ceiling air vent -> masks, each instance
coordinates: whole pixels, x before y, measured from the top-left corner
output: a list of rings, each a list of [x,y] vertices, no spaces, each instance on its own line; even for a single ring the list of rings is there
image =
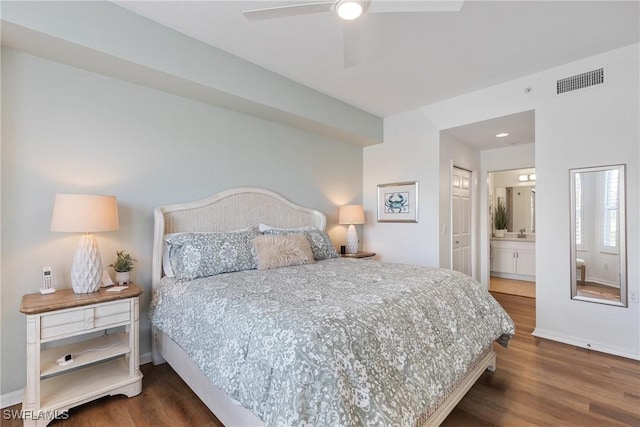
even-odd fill
[[[558,80],[557,83],[557,94],[560,94],[584,88],[604,83],[604,68],[595,70]]]

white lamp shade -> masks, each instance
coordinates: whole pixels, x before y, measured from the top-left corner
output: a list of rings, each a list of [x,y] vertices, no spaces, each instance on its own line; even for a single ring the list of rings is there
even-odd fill
[[[117,201],[115,196],[92,195],[78,194],[57,194],[55,198],[51,224],[51,231],[58,232],[101,232],[118,230],[119,226],[119,220],[117,206]]]
[[[345,205],[340,207],[339,212],[339,224],[349,225],[350,224],[364,224],[365,220],[364,213],[362,205]]]
[[[110,196],[73,194],[56,194],[51,223],[51,231],[60,232],[80,232],[85,233],[79,243],[73,261],[71,269],[71,284],[75,293],[88,293],[98,291],[102,281],[102,262],[97,244],[90,232],[112,231],[119,229],[119,222],[116,197]]]

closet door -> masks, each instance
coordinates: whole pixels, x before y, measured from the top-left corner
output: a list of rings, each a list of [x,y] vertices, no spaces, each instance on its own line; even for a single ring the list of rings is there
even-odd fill
[[[452,180],[452,246],[452,268],[453,270],[462,272],[470,276],[472,275],[471,252],[471,172],[457,167],[453,167]]]

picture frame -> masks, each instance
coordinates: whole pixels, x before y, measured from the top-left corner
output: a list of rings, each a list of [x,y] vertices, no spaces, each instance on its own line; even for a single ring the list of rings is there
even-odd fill
[[[418,181],[410,181],[397,183],[381,184],[378,185],[377,204],[377,222],[399,222],[418,223]]]

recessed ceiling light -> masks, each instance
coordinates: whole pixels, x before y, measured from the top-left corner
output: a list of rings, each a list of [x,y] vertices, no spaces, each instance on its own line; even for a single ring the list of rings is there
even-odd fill
[[[518,180],[521,182],[525,182],[529,180],[529,179],[528,175],[524,174],[518,176]]]
[[[496,133],[496,137],[501,138],[508,136],[510,134],[507,132],[502,132],[497,134]]]
[[[362,1],[348,0],[346,1],[342,1],[337,4],[336,9],[337,13],[339,17],[345,20],[353,20],[357,18],[362,14],[363,10],[363,6]]]

